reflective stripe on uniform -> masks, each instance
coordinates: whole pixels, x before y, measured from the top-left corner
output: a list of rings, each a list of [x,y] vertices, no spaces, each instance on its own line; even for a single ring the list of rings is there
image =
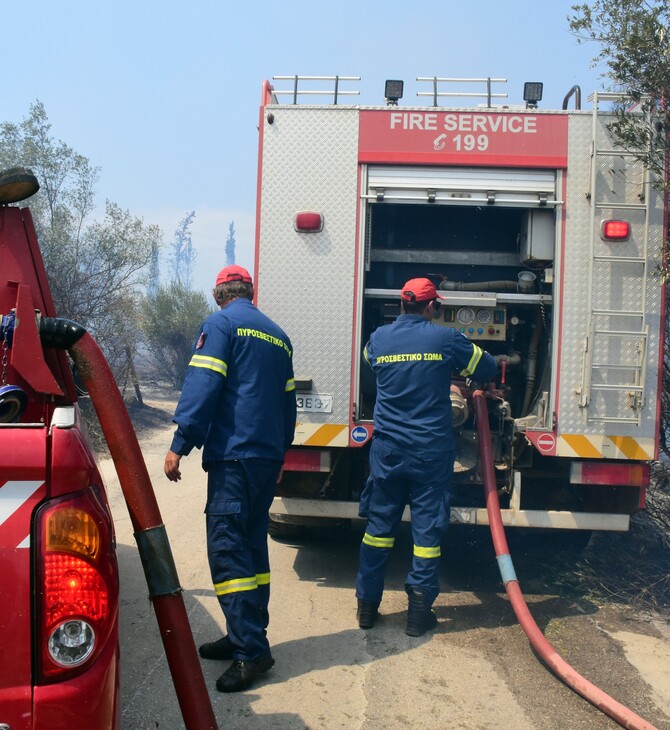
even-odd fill
[[[220,373],[225,377],[227,374],[227,364],[222,360],[212,357],[194,354],[188,366],[198,367],[212,370]]]
[[[459,373],[464,376],[468,376],[473,374],[481,358],[483,353],[482,349],[473,343],[473,353],[471,358],[466,368]]]
[[[440,546],[432,547],[421,547],[414,544],[413,553],[415,557],[424,558],[437,558],[441,556],[441,550]]]
[[[258,574],[256,575],[256,579],[258,587],[259,586],[264,585],[268,585],[270,582],[270,572],[266,572],[268,573]]]
[[[295,380],[292,378],[286,381],[285,392],[289,392],[295,390]]]
[[[380,548],[393,548],[395,537],[374,537],[365,532],[362,542],[367,545],[371,547]]]
[[[368,354],[367,347],[364,347],[363,354],[365,360],[369,365],[370,363],[370,362]]]
[[[258,584],[256,575],[250,577],[233,579],[215,584],[214,587],[216,595],[225,595],[231,593],[257,589]]]

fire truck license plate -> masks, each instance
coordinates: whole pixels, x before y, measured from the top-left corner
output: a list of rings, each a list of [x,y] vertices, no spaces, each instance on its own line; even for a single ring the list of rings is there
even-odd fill
[[[302,394],[298,393],[296,396],[297,410],[303,412],[309,412],[332,413],[332,395],[316,394]]]

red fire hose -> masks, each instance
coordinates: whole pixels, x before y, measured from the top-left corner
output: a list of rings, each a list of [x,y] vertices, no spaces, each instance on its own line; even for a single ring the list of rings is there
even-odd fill
[[[106,359],[94,339],[81,328],[76,334],[79,338],[69,343],[68,350],[78,367],[95,409],[116,468],[134,529],[153,605],[185,725],[188,730],[217,730],[217,723],[201,669],[167,537],[148,473],[132,424]]]
[[[485,395],[480,389],[474,392],[474,400],[479,444],[486,496],[487,511],[498,564],[505,589],[516,616],[531,644],[551,671],[560,679],[604,713],[611,717],[623,727],[635,730],[656,730],[652,725],[618,702],[583,677],[561,658],[544,636],[531,615],[516,578],[504,531],[496,486],[489,424]]]

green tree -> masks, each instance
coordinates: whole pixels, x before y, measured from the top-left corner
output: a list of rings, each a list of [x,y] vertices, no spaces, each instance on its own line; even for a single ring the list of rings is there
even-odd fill
[[[160,381],[168,381],[175,389],[181,389],[199,327],[203,321],[213,310],[203,292],[191,290],[179,282],[173,281],[166,286],[159,287],[155,295],[144,297],[142,309],[142,326],[146,347],[151,356],[155,377]]]
[[[96,207],[95,190],[100,170],[64,142],[54,139],[44,105],[37,102],[31,106],[29,116],[19,124],[7,122],[0,125],[0,167],[7,168],[19,165],[31,168],[40,182],[40,191],[23,204],[30,205],[54,301],[59,315],[73,320],[90,330],[104,351],[119,381],[124,381],[129,366],[128,353],[135,353],[139,334],[137,323],[138,298],[143,288],[144,273],[151,261],[153,251],[161,244],[162,234],[158,227],[145,225],[143,221],[110,201],[106,201],[104,217],[96,221],[92,217]]]
[[[667,192],[668,188],[667,170],[670,124],[670,0],[596,0],[590,4],[582,4],[571,6],[575,14],[569,19],[571,30],[581,42],[594,42],[601,48],[593,60],[594,66],[603,65],[607,70],[602,74],[609,82],[610,90],[622,94],[621,101],[615,104],[615,117],[609,128],[614,138],[622,148],[632,153],[654,173],[656,184]],[[630,113],[631,103],[636,105],[636,113]],[[665,267],[661,273],[666,279],[669,273]]]
[[[152,247],[150,264],[149,267],[149,280],[147,284],[147,292],[151,295],[155,295],[158,289],[160,282],[160,250],[159,246],[156,242]]]

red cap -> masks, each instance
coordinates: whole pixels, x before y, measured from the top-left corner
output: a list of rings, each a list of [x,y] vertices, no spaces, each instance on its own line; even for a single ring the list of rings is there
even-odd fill
[[[443,299],[445,298],[439,295],[435,286],[428,278],[416,278],[408,281],[402,288],[401,293],[401,300],[408,302],[422,302],[437,299],[435,298]]]
[[[223,283],[237,281],[241,281],[247,283],[252,284],[252,277],[246,269],[237,265],[233,265],[223,268],[218,275],[216,281],[216,287]]]

